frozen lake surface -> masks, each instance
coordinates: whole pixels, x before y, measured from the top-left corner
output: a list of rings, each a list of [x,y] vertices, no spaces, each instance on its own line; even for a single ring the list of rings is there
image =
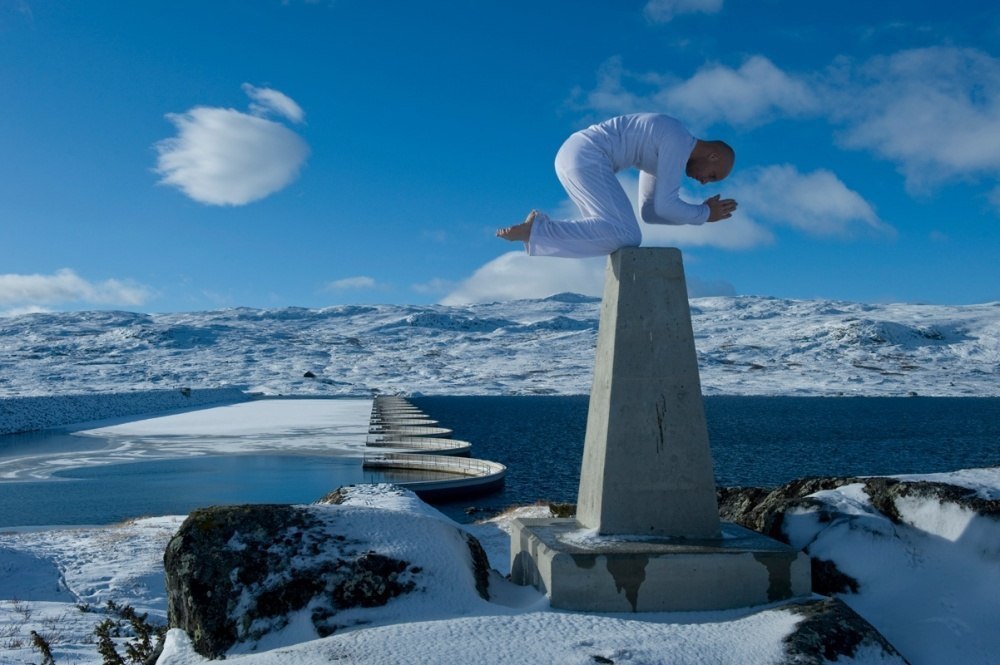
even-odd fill
[[[239,503],[309,503],[340,486],[359,482],[384,480],[386,476],[363,472],[361,465],[371,408],[371,400],[333,399],[274,399],[249,402],[126,422],[106,423],[84,429],[62,429],[0,437],[0,527],[70,524],[102,524],[145,515],[182,514],[200,506]]]

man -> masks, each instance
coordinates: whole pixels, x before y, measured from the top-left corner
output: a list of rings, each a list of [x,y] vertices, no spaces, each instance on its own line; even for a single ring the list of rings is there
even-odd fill
[[[630,202],[615,175],[620,170],[634,166],[640,170],[639,187],[640,210],[643,221],[654,224],[702,224],[730,218],[737,206],[736,201],[713,196],[700,204],[689,204],[679,198],[681,178],[685,174],[703,184],[725,179],[733,168],[735,157],[732,148],[722,141],[703,141],[692,136],[676,119],[660,114],[643,113],[616,117],[591,126],[570,136],[557,153],[555,165],[560,182],[583,215],[580,219],[560,221],[534,209],[521,224],[498,230],[496,236],[507,240],[524,242],[529,256],[584,257],[606,255],[622,247],[640,245],[641,233]]]

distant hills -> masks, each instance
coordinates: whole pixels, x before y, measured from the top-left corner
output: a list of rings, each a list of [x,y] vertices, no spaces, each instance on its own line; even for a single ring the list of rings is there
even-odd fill
[[[433,394],[582,394],[589,393],[600,299],[565,293],[542,299],[465,306],[355,305],[324,308],[230,309],[193,313],[151,314],[106,311],[34,314],[0,318],[0,396],[101,392],[158,388],[235,386],[249,391],[282,394],[363,396],[375,391]],[[690,301],[705,394],[834,395],[912,395],[1000,396],[1000,303],[953,306],[800,301],[761,297],[714,297]]]

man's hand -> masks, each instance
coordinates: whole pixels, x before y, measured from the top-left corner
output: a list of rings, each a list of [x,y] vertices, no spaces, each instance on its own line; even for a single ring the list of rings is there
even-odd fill
[[[707,222],[715,222],[730,218],[732,214],[737,208],[737,204],[735,200],[731,199],[720,199],[720,195],[716,195],[704,201],[704,204],[709,206],[710,212]]]

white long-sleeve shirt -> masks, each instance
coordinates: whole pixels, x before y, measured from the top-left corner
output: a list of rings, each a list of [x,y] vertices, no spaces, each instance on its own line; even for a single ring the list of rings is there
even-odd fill
[[[581,211],[583,217],[570,220],[553,220],[543,213],[536,214],[526,249],[532,256],[588,257],[608,254],[622,247],[640,245],[642,236],[631,202],[615,176],[616,172],[633,167],[639,169],[639,210],[644,222],[658,224],[704,224],[711,213],[707,205],[686,203],[679,198],[680,184],[696,140],[676,119],[664,115],[643,113],[621,116],[593,125],[570,136],[560,148],[555,161],[556,173],[567,193]]]
[[[634,167],[640,171],[639,184],[639,207],[643,221],[655,224],[705,224],[710,212],[708,205],[687,203],[680,199],[679,192],[686,164],[697,141],[677,119],[662,114],[640,113],[615,117],[582,130],[610,159],[615,172]]]

